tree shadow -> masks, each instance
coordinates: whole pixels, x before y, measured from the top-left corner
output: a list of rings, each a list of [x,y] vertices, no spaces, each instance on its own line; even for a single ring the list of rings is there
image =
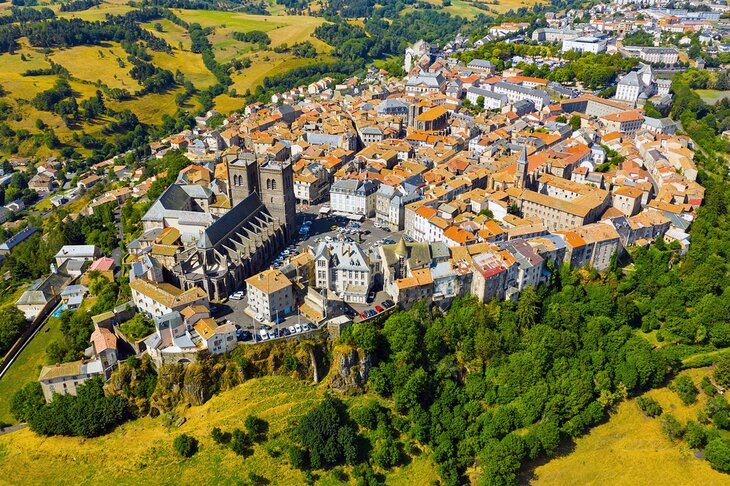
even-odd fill
[[[566,456],[574,452],[576,447],[575,441],[572,438],[562,441],[551,456],[542,456],[532,460],[526,461],[523,465],[518,476],[518,484],[530,484],[537,480],[537,476],[534,471],[539,467],[542,466],[555,459]]]

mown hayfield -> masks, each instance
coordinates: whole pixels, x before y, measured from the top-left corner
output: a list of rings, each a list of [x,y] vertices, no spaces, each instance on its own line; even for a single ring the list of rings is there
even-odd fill
[[[231,87],[236,89],[238,93],[244,93],[249,89],[254,90],[256,86],[262,83],[264,78],[285,72],[295,68],[319,61],[329,60],[327,56],[322,56],[318,59],[306,59],[293,57],[287,53],[279,54],[267,51],[265,52],[257,52],[251,56],[252,63],[251,67],[233,75],[232,76],[234,83]]]
[[[144,96],[121,102],[110,101],[106,104],[115,110],[119,110],[128,109],[137,115],[140,122],[150,124],[158,124],[164,114],[172,115],[176,112],[178,107],[175,102],[175,95],[183,91],[183,88],[177,88],[160,94],[152,93]]]
[[[40,438],[26,428],[0,437],[0,475],[7,477],[14,471],[23,471],[22,482],[28,484],[88,484],[100,481],[117,484],[233,484],[245,479],[253,472],[268,479],[271,484],[305,484],[304,474],[289,465],[285,454],[279,455],[289,444],[282,435],[295,418],[304,414],[322,398],[324,389],[286,377],[268,377],[249,381],[212,399],[203,406],[189,408],[183,413],[187,420],[180,428],[162,426],[162,419],[145,418],[124,424],[107,436],[91,439],[54,437]],[[253,455],[243,458],[215,444],[210,437],[211,428],[218,426],[224,430],[244,427],[244,419],[252,413],[269,422],[268,444],[254,446]],[[425,453],[412,459],[408,465],[393,471],[391,484],[427,484],[436,477],[433,465]],[[199,453],[189,459],[182,461],[172,448],[173,438],[182,433],[190,434],[200,441]],[[331,473],[323,473],[320,484],[340,484]]]
[[[218,60],[218,51],[221,47],[225,48],[231,45],[225,42],[232,39],[233,32],[246,32],[257,30],[268,33],[272,40],[271,48],[283,44],[291,45],[295,43],[310,40],[319,51],[329,50],[328,45],[311,36],[316,27],[325,22],[324,19],[306,16],[265,16],[215,11],[170,9],[177,15],[190,23],[197,22],[202,26],[215,28],[215,33],[209,37],[214,46],[215,55]]]
[[[640,484],[655,484],[665,486],[727,484],[729,477],[712,469],[707,461],[695,457],[685,444],[672,442],[661,431],[659,419],[646,417],[639,409],[633,399],[620,404],[608,421],[577,440],[573,451],[536,468],[532,477],[525,477],[539,484],[581,485],[590,484],[635,485]],[[677,394],[667,388],[661,388],[645,393],[660,403],[664,411],[672,414],[683,424],[690,419],[696,420],[696,413],[706,404],[707,396],[700,392],[697,403],[690,406],[683,405]],[[685,371],[696,384],[710,371],[705,368]]]
[[[52,5],[48,7],[56,11],[58,17],[65,18],[77,18],[88,21],[102,21],[106,19],[106,15],[121,15],[135,9],[134,8],[126,4],[126,0],[122,1],[114,1],[107,0],[101,4],[87,10],[71,12],[60,12],[60,5]]]
[[[215,109],[221,113],[227,114],[242,109],[244,106],[244,100],[240,98],[235,98],[228,95],[224,93],[214,98]]]
[[[150,31],[154,35],[163,39],[174,48],[179,48],[181,43],[183,49],[190,50],[191,42],[186,30],[180,26],[167,19],[160,19],[158,20],[146,23],[141,23],[140,26]],[[157,31],[153,26],[158,23],[164,28],[162,32]]]
[[[707,103],[713,105],[724,98],[730,98],[730,91],[715,90],[707,89],[698,89],[694,91]]]
[[[185,50],[173,49],[171,53],[149,51],[153,58],[152,62],[155,66],[166,69],[174,73],[179,70],[183,73],[188,80],[192,82],[195,87],[199,89],[203,89],[209,87],[217,82],[214,76],[205,66],[202,59],[202,56]]]
[[[127,59],[128,55],[118,43],[110,42],[100,46],[76,46],[71,48],[55,50],[50,59],[68,69],[73,77],[95,83],[99,81],[110,88],[123,88],[133,93],[140,88],[140,84],[128,74],[133,65]],[[119,64],[120,59],[124,67]]]

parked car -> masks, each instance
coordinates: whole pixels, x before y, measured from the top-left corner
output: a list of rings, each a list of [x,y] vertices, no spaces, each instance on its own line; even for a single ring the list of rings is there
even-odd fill
[[[293,334],[296,333],[296,330],[294,326],[292,325],[293,326],[289,326],[288,329],[292,335]]]
[[[301,325],[304,332],[309,331],[314,329],[309,325],[310,324],[305,323]]]
[[[242,300],[243,296],[244,295],[238,294],[237,293],[229,296],[229,299],[234,300]]]
[[[246,330],[242,330],[238,336],[238,339],[242,341],[247,341],[251,340],[252,336],[251,332],[250,332]]]
[[[388,299],[384,301],[383,301],[382,305],[387,309],[393,308],[395,304],[392,300]]]
[[[298,333],[302,332],[302,328],[300,324],[297,324],[293,327],[295,327],[297,333],[298,331]]]
[[[374,291],[371,291],[368,295],[368,299],[367,297],[368,302],[372,302],[375,298],[375,294],[376,295]]]
[[[288,328],[282,328],[280,332],[280,335],[283,336],[289,336],[291,333]]]
[[[364,312],[360,312],[359,315],[360,318],[364,320],[364,319],[368,318],[367,317]]]
[[[333,231],[336,231],[339,227],[340,226],[334,225],[333,225],[329,228]]]
[[[270,337],[267,331],[262,329],[261,331],[260,329],[260,336],[263,341],[269,340],[270,338]]]
[[[373,317],[373,316],[377,315],[377,312],[374,310],[373,309],[369,309],[368,312],[369,317]]]
[[[384,312],[384,308],[380,306],[375,306],[375,310],[379,313]]]

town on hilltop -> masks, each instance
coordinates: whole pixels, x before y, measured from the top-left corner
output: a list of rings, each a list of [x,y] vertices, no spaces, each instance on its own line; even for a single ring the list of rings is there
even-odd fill
[[[57,254],[51,275],[23,294],[16,304],[28,319],[42,319],[61,301],[65,309],[78,309],[88,291],[90,276],[129,271],[131,302],[92,318],[95,326],[86,360],[44,367],[39,378],[48,400],[56,393],[74,393],[78,385],[99,374],[107,378],[122,355],[149,353],[156,365],[196,362],[202,355],[228,353],[238,345],[315,335],[322,329],[335,336],[351,321],[364,321],[423,300],[446,309],[456,297],[473,295],[481,302],[516,298],[527,288],[550,282],[553,272],[564,265],[601,271],[618,268],[632,248],[662,240],[683,255],[691,245],[689,229],[705,195],[693,157],[698,148],[673,119],[647,115],[646,102],[656,107],[671,105],[670,80],[662,75],[682,67],[681,47],[626,47],[620,41],[638,29],[658,41],[665,35],[701,31],[708,37],[706,52],[726,52],[730,47],[715,35],[720,12],[667,9],[659,0],[640,10],[621,1],[581,11],[546,14],[548,26],[523,36],[528,23],[503,23],[473,43],[460,36],[442,47],[421,40],[405,50],[402,80],[374,67],[341,81],[329,77],[271,96],[270,103],[256,102],[227,117],[213,111],[196,119],[197,126],[150,144],[150,160],[161,160],[178,151],[190,161],[153,200],[141,219],[141,234],[127,243],[124,261],[101,254],[96,245],[66,246]],[[558,83],[478,57],[464,63],[458,55],[496,40],[559,44],[561,52],[616,53],[641,62],[618,79],[612,95],[605,96],[578,83]],[[120,157],[101,162],[78,179],[78,190],[86,190],[108,177],[130,182],[93,200],[83,212],[90,214],[104,205],[143,197],[168,174],[143,179],[144,168],[129,169]],[[29,185],[40,191],[53,191],[57,161],[43,163]],[[510,65],[525,62],[560,70],[569,60],[541,56],[517,57]],[[123,324],[135,318],[149,323],[148,333],[130,335]],[[35,231],[32,227],[4,243],[5,254]],[[69,194],[51,199],[59,207],[75,197]],[[610,15],[618,8],[625,13],[619,20]],[[700,57],[690,63],[703,67]]]

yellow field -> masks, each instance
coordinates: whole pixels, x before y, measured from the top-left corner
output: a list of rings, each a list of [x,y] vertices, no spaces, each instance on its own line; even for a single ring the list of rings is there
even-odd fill
[[[307,40],[311,41],[319,52],[327,52],[332,48],[315,38],[311,34],[317,26],[325,22],[324,19],[306,16],[265,16],[216,11],[194,10],[170,9],[178,16],[190,23],[197,22],[203,27],[215,27],[215,34],[209,37],[214,46],[216,59],[225,60],[226,54],[225,49],[231,48],[232,32],[246,32],[256,30],[267,32],[272,40],[271,48],[285,43],[289,45]],[[219,50],[222,50],[223,57],[219,57]],[[244,47],[245,43],[237,43]]]
[[[139,25],[148,30],[156,36],[161,38],[168,42],[173,48],[179,48],[181,42],[184,49],[189,50],[191,45],[190,39],[185,29],[167,19],[160,19],[155,21],[141,24]],[[153,28],[156,23],[160,23],[163,28],[163,32],[159,32]]]
[[[111,88],[123,88],[133,93],[140,88],[140,84],[129,75],[129,71],[133,66],[127,60],[128,55],[118,43],[110,42],[103,47],[99,46],[76,46],[68,49],[58,50],[51,55],[50,59],[68,69],[72,76],[86,81],[95,82],[99,81]],[[121,68],[117,59],[121,59],[124,64]]]
[[[240,98],[235,98],[228,95],[224,93],[214,98],[215,109],[221,113],[231,113],[238,110],[242,109],[244,106],[244,100]]]
[[[244,459],[217,445],[210,438],[210,432],[215,425],[226,431],[236,427],[243,428],[243,423],[248,414],[254,414],[270,422],[268,447],[284,451],[288,444],[279,434],[288,428],[294,419],[304,414],[321,399],[324,390],[287,377],[267,377],[249,381],[212,399],[204,405],[187,409],[183,415],[188,419],[179,429],[163,427],[161,419],[145,418],[124,424],[108,436],[92,439],[66,438],[62,437],[40,438],[26,428],[0,437],[0,477],[9,477],[18,471],[24,471],[20,483],[31,484],[89,484],[99,482],[119,484],[232,484],[248,477],[250,471],[265,477],[273,484],[304,484],[304,474],[288,465],[285,454],[273,458],[262,445],[255,445],[253,455]],[[410,464],[389,473],[391,484],[426,484],[437,478],[427,452],[411,459]],[[200,441],[199,453],[187,460],[179,459],[172,447],[173,438],[182,433],[190,434]],[[321,473],[322,484],[340,484],[330,473]]]
[[[620,403],[617,410],[606,423],[595,428],[590,433],[576,441],[575,450],[536,468],[533,478],[537,484],[584,485],[591,484],[634,485],[638,484],[687,485],[728,484],[728,476],[713,470],[707,461],[695,457],[685,444],[671,442],[661,431],[659,418],[647,418],[638,408],[634,399]],[[696,412],[706,404],[707,398],[701,391],[696,404],[689,406],[683,405],[677,394],[665,387],[645,393],[660,403],[664,411],[673,414],[683,425],[689,419],[696,420]],[[685,371],[696,384],[709,372],[706,368]]]
[[[108,106],[116,110],[128,109],[135,113],[142,123],[154,124],[159,122],[164,114],[173,115],[177,110],[177,106],[175,103],[175,95],[183,91],[182,87],[162,94],[148,94],[141,98],[137,98],[121,102],[107,102]]]
[[[135,9],[127,5],[125,0],[112,1],[108,0],[101,4],[84,11],[68,12],[60,12],[60,5],[50,5],[48,6],[56,12],[58,17],[65,18],[77,18],[88,21],[101,21],[105,20],[107,14],[112,15],[121,15]]]
[[[317,62],[331,60],[330,56],[321,56],[317,59],[310,59],[296,58],[287,53],[282,54],[266,51],[268,52],[257,52],[251,56],[252,63],[251,67],[233,75],[232,76],[234,83],[231,87],[236,89],[238,93],[243,94],[248,89],[252,90],[263,81],[265,77],[276,75],[298,67]]]
[[[196,88],[203,89],[215,84],[216,80],[212,73],[205,67],[201,55],[186,51],[177,49],[173,49],[171,53],[149,51],[153,58],[153,64],[161,68],[167,69],[174,73],[179,69],[184,74],[187,79],[193,83]]]

